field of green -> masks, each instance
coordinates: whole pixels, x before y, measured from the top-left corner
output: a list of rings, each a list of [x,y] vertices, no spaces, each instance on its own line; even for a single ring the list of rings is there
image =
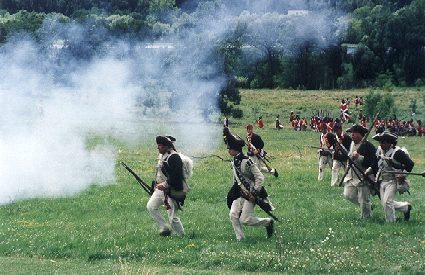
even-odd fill
[[[403,222],[401,213],[396,214],[400,220],[393,224],[385,223],[383,210],[377,197],[373,197],[374,211],[371,220],[360,220],[358,208],[342,198],[342,188],[330,187],[330,169],[326,170],[324,182],[317,182],[317,153],[310,146],[318,146],[320,136],[313,131],[295,132],[289,128],[288,115],[291,110],[309,117],[315,109],[333,110],[337,114],[340,99],[366,95],[367,90],[345,91],[319,91],[243,90],[241,107],[246,115],[240,120],[230,120],[231,130],[245,137],[244,125],[254,122],[256,117],[262,114],[266,128],[256,130],[263,138],[273,166],[279,171],[279,178],[266,174],[265,185],[276,208],[274,212],[282,221],[276,224],[276,235],[267,240],[265,228],[244,227],[246,240],[237,243],[228,215],[226,195],[232,183],[230,163],[215,157],[195,158],[194,176],[190,180],[191,189],[181,217],[186,233],[184,237],[160,237],[156,226],[145,209],[148,198],[132,177],[118,163],[123,159],[136,171],[147,177],[153,175],[157,152],[153,142],[129,146],[118,140],[114,140],[119,153],[116,165],[117,182],[105,187],[93,186],[77,196],[65,198],[24,200],[0,206],[0,264],[2,273],[100,273],[137,274],[156,273],[207,274],[211,273],[230,274],[251,272],[302,273],[421,273],[425,272],[425,178],[411,176],[411,195],[398,195],[397,199],[410,201],[413,206],[411,221]],[[425,171],[425,137],[399,138],[399,145],[407,147],[416,165],[413,171],[420,172]],[[425,110],[423,99],[425,91],[413,89],[405,91],[398,90],[393,93],[400,111],[408,114],[409,98],[418,98],[418,110]],[[279,113],[286,127],[279,131],[274,129],[274,118]],[[230,159],[222,142],[213,154]],[[268,216],[257,208],[256,214],[263,217]]]

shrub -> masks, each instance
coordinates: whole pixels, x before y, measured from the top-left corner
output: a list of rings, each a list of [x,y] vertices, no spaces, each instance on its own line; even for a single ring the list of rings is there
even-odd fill
[[[232,111],[232,114],[233,118],[242,118],[243,116],[243,112],[242,110],[238,108],[234,108]]]

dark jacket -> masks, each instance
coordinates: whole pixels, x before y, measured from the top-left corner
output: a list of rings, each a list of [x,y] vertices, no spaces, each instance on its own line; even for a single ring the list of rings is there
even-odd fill
[[[183,164],[179,154],[175,153],[169,156],[167,160],[163,162],[162,171],[167,178],[167,182],[169,186],[173,189],[177,191],[182,191],[183,189]]]
[[[414,166],[414,162],[411,159],[403,150],[400,149],[395,152],[393,157],[395,161],[396,161],[401,164],[398,165],[395,163],[394,162],[392,166],[397,169],[403,169],[407,171],[407,172],[411,172]]]
[[[371,167],[374,174],[376,174],[378,170],[378,160],[376,154],[376,150],[377,150],[374,145],[370,142],[369,141],[365,141],[359,148],[358,150],[357,150],[360,155],[364,156],[364,158],[361,164],[362,168],[365,170],[369,167]]]
[[[346,161],[348,158],[347,154],[342,151],[338,146],[335,146],[336,150],[335,150],[333,158],[336,160],[341,161]],[[344,151],[348,152],[349,151],[352,140],[350,136],[346,134],[344,134],[342,138],[341,144],[346,150]]]

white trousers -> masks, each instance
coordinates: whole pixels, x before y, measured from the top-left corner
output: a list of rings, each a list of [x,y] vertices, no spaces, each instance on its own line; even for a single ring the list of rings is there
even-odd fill
[[[396,218],[395,211],[407,212],[409,203],[407,202],[399,202],[394,200],[397,189],[396,182],[394,181],[384,181],[381,183],[380,190],[381,202],[384,209],[386,221],[391,222],[395,222]]]
[[[340,180],[339,175],[339,171],[342,167],[343,171],[345,171],[346,163],[338,160],[333,160],[332,167],[332,173],[331,182],[331,186],[335,187],[338,186]]]
[[[272,222],[272,218],[261,218],[253,216],[254,208],[255,204],[243,198],[239,198],[234,200],[231,206],[229,215],[237,240],[241,240],[245,238],[242,228],[242,224],[250,226],[267,226]]]
[[[368,186],[364,185],[362,185],[358,186],[353,184],[353,181],[349,180],[351,181],[345,182],[344,190],[343,194],[346,199],[359,206],[360,206],[361,214],[361,218],[369,218],[371,215],[371,213],[370,190]]]
[[[165,197],[164,192],[160,190],[155,189],[152,195],[147,204],[147,209],[152,217],[156,222],[159,226],[160,232],[171,230],[169,226],[165,221],[160,212],[159,208],[163,206]],[[178,209],[175,201],[168,196],[168,203],[171,207],[167,211],[169,223],[176,234],[180,236],[184,235],[184,229],[182,224],[178,216],[177,217]]]
[[[330,155],[328,156],[319,156],[319,169],[318,180],[321,181],[323,180],[324,176],[324,171],[327,165],[332,168],[332,156]]]

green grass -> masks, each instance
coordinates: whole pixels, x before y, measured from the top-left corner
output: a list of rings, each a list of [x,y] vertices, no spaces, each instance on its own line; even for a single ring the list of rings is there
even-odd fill
[[[411,222],[385,223],[383,210],[377,198],[373,198],[375,208],[372,220],[364,221],[359,218],[359,209],[342,198],[342,188],[330,187],[330,170],[326,170],[324,182],[317,182],[317,155],[310,145],[318,145],[318,133],[309,132],[294,132],[287,127],[279,132],[272,128],[275,114],[280,113],[282,120],[292,107],[303,106],[302,96],[295,100],[284,91],[242,91],[242,107],[247,115],[256,101],[259,105],[257,109],[265,111],[266,128],[258,131],[265,141],[272,163],[280,171],[279,179],[267,174],[265,184],[277,209],[274,213],[283,221],[277,225],[276,234],[272,239],[267,239],[264,228],[244,227],[247,240],[237,243],[228,216],[226,194],[232,183],[230,164],[214,157],[195,160],[194,175],[190,182],[192,189],[181,217],[186,231],[186,236],[182,238],[175,237],[161,238],[145,207],[148,199],[131,176],[119,164],[119,160],[126,160],[128,164],[148,180],[153,174],[157,152],[152,142],[129,146],[120,141],[113,141],[119,150],[116,168],[117,182],[105,187],[93,186],[77,196],[67,198],[35,199],[16,202],[0,207],[0,265],[4,273],[45,273],[49,272],[68,273],[183,273],[187,274],[251,272],[334,273],[406,273],[425,272],[425,207],[423,203],[425,196],[425,179],[420,177],[411,177],[412,195],[404,195],[397,198],[412,202],[413,208]],[[424,137],[409,137],[399,139],[399,145],[407,147],[416,164],[414,171],[425,171],[425,154]],[[248,115],[246,119],[231,122],[232,130],[244,137],[245,133],[242,125],[252,121]],[[314,107],[327,106],[327,100],[317,100],[314,105],[305,104],[307,110]],[[230,159],[222,143],[214,154]],[[313,92],[299,92],[322,98],[328,98],[323,91]],[[256,209],[256,214],[266,217],[260,210]],[[361,95],[361,91],[351,91],[355,95]],[[332,90],[331,95],[339,93]]]

